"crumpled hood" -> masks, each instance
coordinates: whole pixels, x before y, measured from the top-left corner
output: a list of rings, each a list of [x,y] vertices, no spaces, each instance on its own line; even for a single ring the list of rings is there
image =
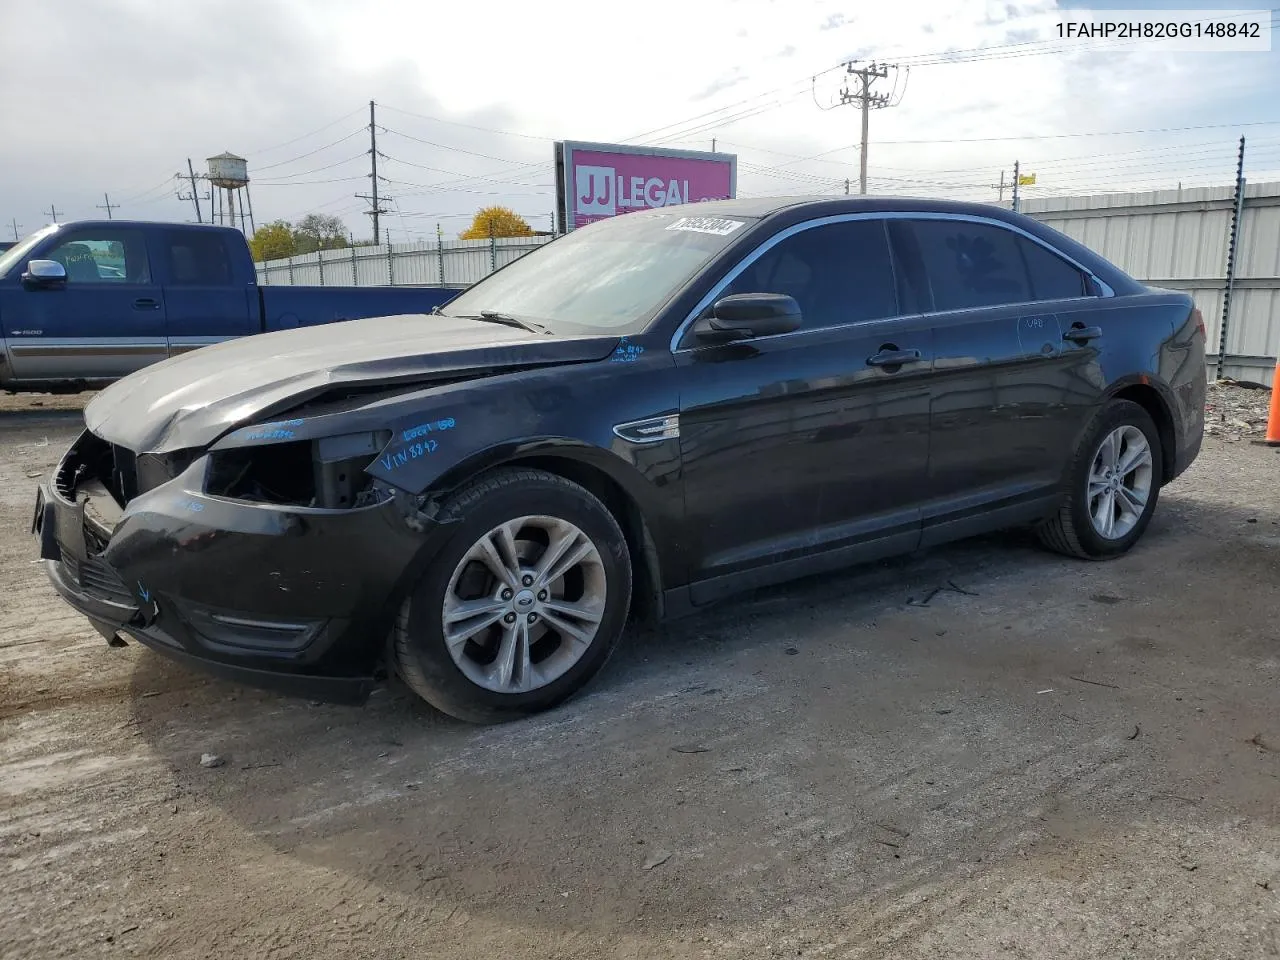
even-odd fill
[[[229,429],[283,412],[334,387],[428,383],[433,379],[510,368],[601,360],[618,344],[618,337],[553,337],[493,323],[430,315],[408,315],[349,321],[249,336],[213,345],[148,366],[106,388],[85,407],[86,426],[98,436],[138,453],[207,446]]]

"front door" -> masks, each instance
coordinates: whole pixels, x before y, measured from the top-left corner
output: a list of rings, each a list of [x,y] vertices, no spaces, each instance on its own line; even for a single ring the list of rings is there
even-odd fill
[[[227,339],[262,332],[256,285],[237,281],[226,234],[208,229],[174,227],[163,232],[160,240],[164,271],[163,277],[169,354],[174,355]]]
[[[872,555],[912,549],[919,538],[918,501],[927,487],[929,380],[932,352],[930,322],[919,315],[903,316],[883,221],[853,219],[804,228],[753,254],[729,276],[711,299],[738,293],[785,293],[798,300],[804,319],[800,331],[725,344],[701,344],[687,336],[676,351],[680,388],[680,439],[694,602],[705,602],[733,590]]]
[[[103,226],[60,233],[54,247],[39,258],[59,261],[68,273],[65,286],[54,289],[20,289],[12,298],[12,311],[5,319],[15,380],[116,379],[167,356],[163,291],[153,279],[145,241],[141,231]]]

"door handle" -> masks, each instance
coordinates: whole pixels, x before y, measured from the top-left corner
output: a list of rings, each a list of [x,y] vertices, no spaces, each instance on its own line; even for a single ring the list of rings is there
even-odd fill
[[[160,302],[154,298],[139,298],[134,301],[133,305],[134,309],[141,310],[152,310],[160,308]]]
[[[1103,334],[1102,329],[1097,326],[1074,326],[1063,333],[1063,339],[1073,342],[1082,344],[1094,339],[1100,338]]]
[[[910,362],[921,360],[921,351],[917,349],[902,350],[890,347],[884,347],[877,353],[867,359],[867,365],[884,367],[897,366]]]

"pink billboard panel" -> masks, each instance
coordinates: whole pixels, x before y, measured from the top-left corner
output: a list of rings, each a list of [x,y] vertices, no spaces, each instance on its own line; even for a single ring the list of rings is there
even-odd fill
[[[711,200],[733,198],[736,194],[736,156],[728,154],[630,147],[623,145],[565,142],[556,144],[559,207],[564,229],[570,230],[604,218],[639,210]]]

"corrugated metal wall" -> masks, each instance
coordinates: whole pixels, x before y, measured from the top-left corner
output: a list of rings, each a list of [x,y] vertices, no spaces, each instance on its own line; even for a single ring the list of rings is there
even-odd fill
[[[1139,280],[1151,284],[1191,292],[1205,317],[1211,366],[1216,369],[1226,283],[1227,258],[1235,188],[1228,186],[1080,197],[1032,199],[1023,203],[1021,211],[1089,246]],[[1280,344],[1280,183],[1245,184],[1223,375],[1270,385]]]
[[[500,267],[548,241],[548,236],[489,240],[425,242],[356,247],[315,253],[258,264],[259,282],[265,285],[450,285],[474,283],[490,273],[495,265]]]
[[[1021,211],[1083,243],[1143,282],[1191,292],[1205,317],[1211,366],[1216,369],[1226,281],[1226,264],[1233,208],[1232,186],[1122,194],[1025,200]],[[257,265],[261,284],[337,285],[405,285],[470,284],[549,240],[546,236],[493,240],[425,242],[362,247],[323,252]],[[1246,184],[1223,375],[1270,385],[1280,344],[1280,183]]]

